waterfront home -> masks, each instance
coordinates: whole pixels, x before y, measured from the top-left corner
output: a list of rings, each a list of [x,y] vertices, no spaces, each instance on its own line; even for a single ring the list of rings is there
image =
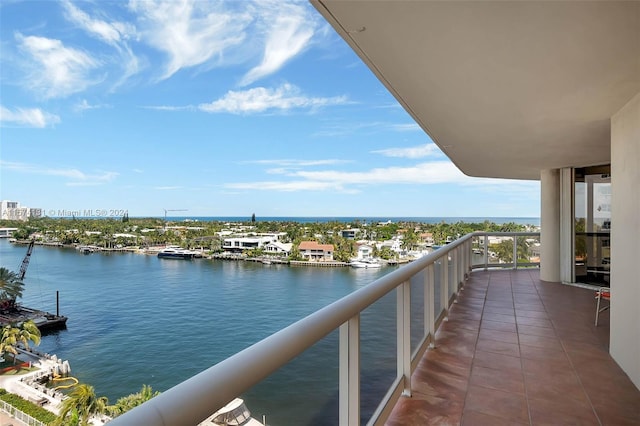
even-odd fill
[[[298,249],[301,256],[305,259],[312,261],[333,261],[333,257],[334,247],[332,244],[321,244],[315,241],[302,241],[299,245]]]
[[[281,256],[289,256],[291,252],[292,246],[293,248],[293,243],[283,243],[279,241],[270,242],[264,246],[264,249],[267,254],[273,254]]]
[[[371,258],[373,254],[373,247],[369,245],[365,244],[363,244],[358,246],[356,259],[358,260],[367,259]]]
[[[237,237],[225,238],[223,241],[222,249],[226,251],[237,252],[253,249],[262,249],[268,244],[277,241],[277,236],[270,234],[271,235],[263,236]]]
[[[433,233],[430,232],[420,233],[420,241],[429,248],[435,244],[434,236],[433,238]]]
[[[382,242],[377,244],[377,249],[381,249],[385,247],[389,248],[390,250],[399,255],[402,254],[403,250],[401,246],[402,242],[402,239],[398,237],[393,237],[392,239],[388,240]]]
[[[316,8],[430,138],[461,172],[445,170],[452,175],[541,181],[540,269],[519,270],[516,258],[507,271],[468,264],[477,236],[465,236],[380,279],[264,340],[114,420],[114,425],[184,423],[187,418],[199,420],[263,379],[333,331],[339,328],[339,425],[379,424],[398,425],[429,424],[637,424],[640,417],[640,290],[636,260],[640,242],[640,148],[640,2],[467,2],[310,0]],[[396,365],[377,366],[398,372],[383,401],[360,388],[360,313],[387,288],[397,295],[397,338],[375,344],[397,347]],[[610,274],[610,310],[603,312],[596,327],[594,291],[584,288],[591,277],[582,272],[592,268],[594,274]],[[425,297],[424,315],[412,312],[411,277],[424,284],[428,297],[437,285],[440,298]],[[610,230],[604,230],[602,212],[594,211],[597,188],[611,189]],[[584,253],[585,265],[576,264],[577,239],[592,238]],[[412,318],[425,338],[417,348],[409,343]],[[377,408],[373,414],[361,420],[361,407],[375,397]],[[598,249],[604,239],[611,242],[607,270]],[[585,230],[575,229],[576,217],[585,219]],[[302,392],[312,398],[312,388]],[[495,205],[496,213],[506,206]]]

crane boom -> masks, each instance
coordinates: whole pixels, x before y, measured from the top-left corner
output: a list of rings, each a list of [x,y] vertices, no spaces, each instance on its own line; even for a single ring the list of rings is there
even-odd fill
[[[18,275],[18,280],[21,281],[24,279],[29,263],[31,255],[36,240],[32,240],[29,244],[26,255],[25,256],[22,262]]]

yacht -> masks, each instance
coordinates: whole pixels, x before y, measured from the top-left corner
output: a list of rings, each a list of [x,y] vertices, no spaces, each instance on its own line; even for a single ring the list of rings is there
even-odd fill
[[[373,259],[359,259],[357,260],[353,260],[350,262],[350,266],[356,268],[381,268],[382,264],[378,261]]]
[[[198,425],[199,426],[263,426],[265,425],[252,417],[250,412],[241,398],[236,398],[230,402]]]
[[[186,259],[191,259],[195,257],[195,253],[189,250],[182,248],[178,246],[169,246],[157,253],[158,258]]]

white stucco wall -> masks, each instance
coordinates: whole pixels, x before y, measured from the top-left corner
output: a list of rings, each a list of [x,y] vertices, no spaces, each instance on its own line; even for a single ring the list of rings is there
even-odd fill
[[[610,352],[613,357],[629,376],[636,386],[640,388],[640,92],[611,118],[612,193],[611,266],[611,317]]]

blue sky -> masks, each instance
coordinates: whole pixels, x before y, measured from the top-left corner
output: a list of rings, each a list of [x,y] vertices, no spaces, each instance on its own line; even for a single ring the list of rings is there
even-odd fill
[[[470,178],[459,172],[308,2],[188,1],[6,1],[0,2],[0,167],[0,199],[7,199],[54,214],[62,210],[127,210],[130,216],[163,216],[165,209],[186,209],[173,215],[208,216],[394,216],[539,217],[539,182]]]

